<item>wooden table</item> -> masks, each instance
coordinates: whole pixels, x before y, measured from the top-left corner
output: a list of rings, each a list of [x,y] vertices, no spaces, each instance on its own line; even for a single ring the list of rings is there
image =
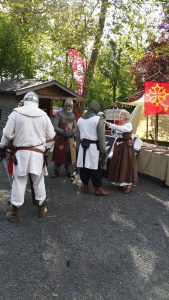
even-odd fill
[[[138,172],[157,178],[165,182],[166,185],[169,186],[169,154],[162,154],[154,152],[153,152],[150,150],[141,149],[139,152],[137,160],[138,164]]]

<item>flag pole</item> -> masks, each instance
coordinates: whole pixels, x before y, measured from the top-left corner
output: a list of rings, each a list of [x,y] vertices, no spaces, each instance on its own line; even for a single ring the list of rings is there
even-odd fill
[[[148,139],[148,115],[146,115],[146,139]]]
[[[156,114],[155,117],[155,144],[158,144],[158,114]]]

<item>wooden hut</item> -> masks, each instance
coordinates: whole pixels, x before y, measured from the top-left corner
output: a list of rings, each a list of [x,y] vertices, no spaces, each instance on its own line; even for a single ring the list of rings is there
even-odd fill
[[[6,123],[8,116],[14,108],[18,106],[19,101],[22,100],[25,94],[31,91],[33,91],[37,93],[39,97],[39,107],[45,111],[46,111],[50,118],[52,116],[53,100],[65,100],[70,97],[73,101],[80,102],[85,100],[77,94],[77,93],[63,85],[55,80],[49,81],[34,79],[12,79],[10,80],[6,80],[0,83],[0,137],[2,134],[2,130]]]

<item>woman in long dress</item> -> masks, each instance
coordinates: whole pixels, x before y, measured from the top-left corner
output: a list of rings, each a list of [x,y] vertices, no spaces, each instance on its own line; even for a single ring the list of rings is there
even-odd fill
[[[120,113],[120,120],[119,125],[112,124],[107,122],[105,122],[113,132],[114,130],[117,136],[114,146],[113,156],[111,160],[109,169],[108,174],[108,179],[117,187],[114,189],[121,189],[125,193],[131,192],[132,188],[132,184],[137,181],[137,168],[136,159],[132,137],[132,125],[129,121],[130,117],[130,113],[124,109]]]

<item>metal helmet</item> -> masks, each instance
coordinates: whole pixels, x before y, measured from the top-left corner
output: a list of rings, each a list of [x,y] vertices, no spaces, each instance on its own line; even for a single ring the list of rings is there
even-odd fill
[[[29,92],[25,95],[23,99],[24,103],[24,105],[30,104],[34,104],[32,103],[36,104],[37,107],[39,104],[39,98],[37,94],[35,92],[31,91],[32,92]]]
[[[72,114],[73,107],[73,103],[72,99],[69,98],[65,101],[64,106],[64,110],[65,112],[70,114],[71,112]]]
[[[100,111],[99,113],[98,111],[98,116],[100,116],[103,120],[105,117],[105,116],[104,112]]]
[[[71,98],[69,98],[65,101],[64,105],[65,109],[67,106],[73,108],[73,102]]]
[[[100,105],[98,101],[94,100],[92,100],[89,105],[89,109],[90,109],[96,113],[98,113],[100,110]]]

